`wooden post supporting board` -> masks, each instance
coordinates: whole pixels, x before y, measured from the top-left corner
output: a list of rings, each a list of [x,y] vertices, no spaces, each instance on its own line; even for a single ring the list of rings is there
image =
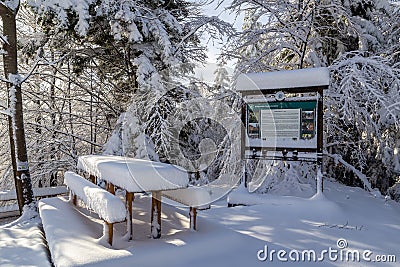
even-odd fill
[[[321,180],[319,184],[317,180],[317,192],[321,191],[322,193],[323,191],[323,175],[322,177],[323,169],[323,138],[323,130],[324,132],[323,125],[323,88],[319,88],[318,90],[318,94],[317,119],[317,174],[319,171],[321,175],[317,175],[317,179],[321,179]]]
[[[151,234],[152,238],[156,239],[161,237],[161,191],[153,191],[152,193],[151,218]]]
[[[130,192],[126,192],[126,205],[128,213],[127,224],[127,229],[129,236],[129,240],[132,240],[133,238],[133,228],[132,207],[132,203],[134,199],[134,193]]]
[[[197,215],[197,209],[192,207],[190,207],[189,218],[190,216],[190,229],[195,230],[197,229],[197,225],[196,221]]]

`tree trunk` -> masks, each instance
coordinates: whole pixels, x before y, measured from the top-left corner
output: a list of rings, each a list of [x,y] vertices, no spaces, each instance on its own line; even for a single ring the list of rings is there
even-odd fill
[[[7,85],[9,92],[9,107],[12,114],[9,118],[9,130],[11,153],[18,204],[21,212],[23,206],[30,204],[34,201],[31,179],[29,170],[25,138],[23,119],[22,98],[21,85],[17,75],[18,75],[17,63],[17,43],[16,20],[17,9],[12,11],[3,4],[0,4],[0,14],[3,24],[3,35],[7,38],[7,42],[3,44],[3,49],[7,52],[3,56],[5,78],[11,80]]]

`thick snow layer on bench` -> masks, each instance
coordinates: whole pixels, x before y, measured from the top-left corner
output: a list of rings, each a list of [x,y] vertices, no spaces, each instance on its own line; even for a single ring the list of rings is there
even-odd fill
[[[188,187],[188,188],[173,190],[163,192],[163,195],[170,199],[182,204],[188,206],[201,209],[209,208],[212,201],[212,199],[209,191],[201,187]]]
[[[89,173],[90,174],[107,181],[130,192],[135,192],[156,191],[177,189],[187,187],[188,183],[188,173],[182,168],[174,165],[151,161],[124,157],[114,156],[87,155],[79,157],[78,162],[78,168]]]
[[[65,184],[69,187],[71,191],[75,194],[91,209],[99,215],[99,217],[110,223],[119,222],[125,220],[126,216],[126,211],[124,203],[117,197],[113,195],[105,190],[90,182],[86,180],[82,177],[73,172],[66,172],[64,179]]]
[[[61,197],[49,198],[40,200],[38,204],[39,211],[51,256],[55,266],[70,267],[97,266],[95,267],[114,266],[125,266],[118,264],[118,258],[131,257],[133,253],[123,250],[110,249],[103,245],[100,238],[101,232],[98,224],[88,216],[84,216],[76,209],[72,208],[68,201]],[[129,267],[134,265],[125,265]],[[113,261],[117,259],[117,263]]]
[[[252,73],[242,74],[238,76],[236,83],[236,87],[237,91],[250,91],[264,89],[275,89],[296,88],[300,87],[323,86],[327,86],[330,84],[329,71],[327,68],[309,68],[307,69],[292,70],[286,71],[281,71],[261,73]]]

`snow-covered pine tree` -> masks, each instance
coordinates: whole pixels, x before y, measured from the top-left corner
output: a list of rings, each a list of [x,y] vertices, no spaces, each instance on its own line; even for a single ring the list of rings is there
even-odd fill
[[[226,64],[227,64],[225,60],[221,59],[218,63],[217,65],[217,69],[214,72],[215,77],[213,87],[214,87],[216,91],[224,91],[228,89],[231,83],[231,78],[229,75]]]

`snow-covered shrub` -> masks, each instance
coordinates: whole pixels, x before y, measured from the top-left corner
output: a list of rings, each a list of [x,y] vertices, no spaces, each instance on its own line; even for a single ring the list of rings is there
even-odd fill
[[[331,154],[339,154],[343,160],[356,168],[369,177],[372,187],[377,187],[384,193],[395,181],[398,162],[397,152],[399,148],[400,130],[400,93],[400,70],[387,59],[380,56],[373,56],[360,52],[347,53],[331,66],[331,73],[332,83],[327,95],[327,110],[326,114],[327,128],[327,151]],[[347,175],[347,181],[343,181],[350,185],[358,185],[358,181],[354,177],[352,173],[336,165],[328,165],[328,171],[331,176],[342,178]]]
[[[306,197],[312,196],[315,192],[316,170],[316,164],[304,162],[298,162],[270,161],[268,168],[263,167],[265,172],[261,176],[262,181],[258,181],[258,188],[255,192],[262,193],[269,193],[281,195],[290,195]],[[250,181],[249,186],[250,190],[256,186],[255,181]],[[253,179],[260,179],[260,176],[253,176]]]
[[[400,202],[400,182],[397,182],[397,183],[393,185],[393,186],[388,189],[388,193],[391,198],[392,199],[398,202]]]

